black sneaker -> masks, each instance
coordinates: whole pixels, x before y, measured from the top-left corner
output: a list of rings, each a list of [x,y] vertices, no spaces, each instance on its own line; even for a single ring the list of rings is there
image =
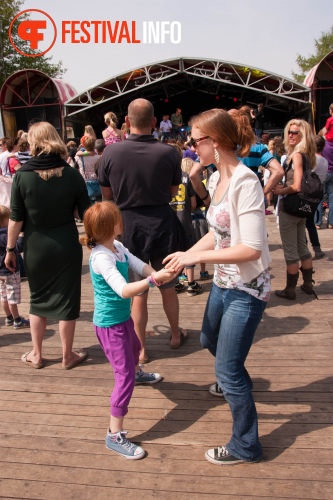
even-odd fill
[[[186,286],[182,283],[178,282],[175,286],[175,289],[177,294],[183,292],[186,288]]]
[[[205,454],[205,458],[210,462],[217,465],[235,465],[241,463],[255,463],[260,461],[258,460],[249,461],[241,459],[234,456],[229,453],[225,446],[209,449]]]
[[[20,317],[20,321],[16,322],[15,319],[13,323],[13,327],[14,329],[29,328],[30,326],[30,321],[25,319],[21,316]]]
[[[203,286],[197,283],[197,282],[193,282],[195,283],[191,286],[189,285],[187,288],[187,292],[188,296],[194,296],[202,293],[203,291]]]

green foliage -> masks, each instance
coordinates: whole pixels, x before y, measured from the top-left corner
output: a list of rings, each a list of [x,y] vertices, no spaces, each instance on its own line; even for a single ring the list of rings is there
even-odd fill
[[[1,0],[0,19],[0,89],[7,77],[16,71],[24,69],[35,69],[43,72],[52,77],[61,77],[66,71],[62,65],[62,61],[56,64],[51,63],[52,57],[41,56],[32,58],[21,55],[13,48],[9,40],[8,33],[11,22],[15,16],[22,10],[23,0]],[[31,52],[29,48],[28,43],[17,36],[16,28],[14,23],[12,35],[13,40],[16,46],[25,53]],[[28,19],[28,15],[24,16]]]
[[[302,83],[303,82],[307,72],[314,66],[322,60],[329,52],[333,51],[333,25],[328,32],[322,32],[321,37],[317,40],[315,42],[316,53],[309,56],[310,57],[305,57],[298,55],[296,62],[300,69],[301,69],[301,73],[292,73],[295,80],[296,80]]]

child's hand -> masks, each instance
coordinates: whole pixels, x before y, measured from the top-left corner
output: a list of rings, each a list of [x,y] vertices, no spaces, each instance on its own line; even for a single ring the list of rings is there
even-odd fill
[[[201,261],[196,260],[197,254],[196,252],[177,252],[167,256],[163,261],[162,264],[166,264],[166,269],[174,269],[178,273],[185,267],[186,267],[197,263]]]
[[[153,273],[153,276],[157,283],[160,285],[167,282],[171,281],[177,275],[174,269],[174,268],[171,267],[167,269],[162,269],[159,271]]]
[[[16,268],[16,256],[14,252],[7,252],[5,258],[4,262],[6,267],[12,272],[15,272]]]

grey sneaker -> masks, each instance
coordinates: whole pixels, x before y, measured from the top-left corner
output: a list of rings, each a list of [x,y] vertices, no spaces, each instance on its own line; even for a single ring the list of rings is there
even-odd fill
[[[213,384],[209,387],[209,391],[212,395],[220,397],[223,397],[223,392],[221,388],[220,387],[216,381],[214,384]]]
[[[8,326],[13,326],[14,322],[14,321],[13,317],[12,319],[8,319],[6,316],[5,321],[5,325]]]
[[[210,449],[205,453],[205,458],[210,462],[217,465],[233,465],[241,463],[254,463],[259,462],[259,458],[258,460],[249,461],[237,458],[229,453],[225,446],[221,446],[216,448]]]
[[[13,324],[13,328],[15,329],[28,328],[30,327],[30,321],[25,319],[24,319],[21,315],[19,323],[14,320]]]
[[[138,372],[135,375],[135,385],[151,385],[156,383],[162,380],[162,376],[158,373],[153,373],[145,372],[140,368]]]
[[[107,448],[119,454],[125,458],[134,460],[143,458],[146,452],[140,447],[131,442],[125,437],[127,433],[126,431],[121,431],[115,434],[113,434],[108,430],[106,437],[105,443]]]
[[[202,293],[203,291],[203,286],[197,283],[197,282],[193,282],[195,283],[191,286],[188,286],[187,288],[187,292],[188,296],[194,296]]]

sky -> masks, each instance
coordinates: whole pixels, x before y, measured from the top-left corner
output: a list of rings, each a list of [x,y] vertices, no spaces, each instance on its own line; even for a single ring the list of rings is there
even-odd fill
[[[148,64],[178,57],[199,57],[244,64],[291,78],[293,72],[299,69],[295,61],[298,54],[307,56],[315,52],[314,40],[319,38],[323,32],[330,30],[333,23],[333,0],[281,0],[274,2],[262,0],[94,0],[26,0],[21,9],[40,9],[53,19],[57,29],[57,39],[45,56],[52,56],[52,62],[57,63],[60,59],[67,70],[63,78],[71,84],[79,93],[117,75]],[[129,41],[141,40],[141,43],[126,43],[124,37],[122,43],[96,43],[92,40],[88,43],[73,43],[70,32],[62,43],[62,21],[107,21],[114,31],[119,20],[116,42],[119,41],[119,27],[129,28]],[[143,43],[144,24],[150,21],[155,29],[162,25],[172,30],[173,39],[166,33],[165,43]],[[51,44],[53,33],[52,25],[48,23],[49,29],[44,41],[47,47]],[[85,33],[73,34],[74,41]],[[132,37],[132,22],[136,24]],[[72,25],[68,22],[65,26],[68,30]],[[93,27],[89,31],[93,39]]]

